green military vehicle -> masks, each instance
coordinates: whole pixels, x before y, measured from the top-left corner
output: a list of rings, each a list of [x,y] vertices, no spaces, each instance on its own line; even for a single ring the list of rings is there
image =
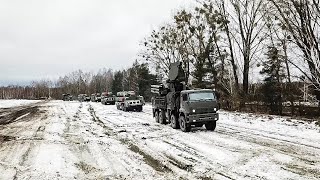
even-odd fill
[[[185,132],[189,132],[192,126],[199,127],[205,126],[207,130],[211,130],[213,131],[216,127],[216,123],[219,119],[218,110],[218,104],[216,96],[214,91],[210,89],[197,89],[191,90],[186,86],[185,79],[185,74],[182,68],[181,62],[177,62],[170,65],[169,78],[166,82],[166,84],[156,85],[152,85],[151,89],[152,93],[157,94],[152,99],[153,118],[155,116],[156,121],[162,124],[171,123],[172,128],[176,129],[181,128],[181,130]]]

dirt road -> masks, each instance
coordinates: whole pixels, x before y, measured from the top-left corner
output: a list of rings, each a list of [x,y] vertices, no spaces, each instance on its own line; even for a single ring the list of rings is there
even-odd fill
[[[215,132],[206,131],[204,127],[194,129],[189,134],[173,129],[168,125],[156,124],[152,117],[150,105],[145,106],[143,112],[124,112],[117,110],[115,106],[106,106],[99,103],[88,103],[52,101],[4,109],[0,109],[0,179],[320,179],[320,128],[316,126],[312,122],[308,123],[287,119],[283,119],[270,116],[263,117],[250,114],[242,114],[222,112]]]

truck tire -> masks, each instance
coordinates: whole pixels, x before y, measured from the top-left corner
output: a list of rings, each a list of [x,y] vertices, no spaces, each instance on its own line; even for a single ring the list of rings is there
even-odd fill
[[[180,127],[183,132],[190,132],[191,128],[191,125],[187,123],[185,117],[184,116],[180,116],[179,119]]]
[[[179,123],[178,118],[174,115],[172,113],[170,120],[171,127],[174,129],[178,129],[179,127]]]
[[[137,109],[138,112],[142,112],[142,108],[143,110],[142,106],[138,106]]]
[[[166,124],[166,122],[165,111],[160,111],[159,114],[159,120],[160,124]]]
[[[214,131],[216,127],[216,121],[211,121],[213,122],[209,122],[205,124],[206,129],[212,131]]]
[[[155,114],[155,119],[158,124],[159,122],[159,111],[156,111]]]

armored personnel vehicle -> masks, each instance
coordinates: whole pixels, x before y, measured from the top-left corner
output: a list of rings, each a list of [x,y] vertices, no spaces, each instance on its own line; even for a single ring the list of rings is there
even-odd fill
[[[143,96],[137,96],[134,91],[123,91],[117,93],[116,104],[117,109],[125,111],[132,111],[134,110],[140,112],[143,110],[143,98],[140,98]]]
[[[62,100],[65,101],[72,101],[73,100],[73,96],[68,93],[69,94],[62,94]]]
[[[96,93],[95,98],[96,103],[97,102],[101,102],[101,94],[100,93]]]
[[[96,102],[96,94],[91,94],[90,99],[91,102]]]
[[[165,124],[170,123],[173,129],[177,129],[180,127],[182,131],[186,132],[190,131],[192,126],[199,127],[205,126],[207,130],[214,130],[216,126],[216,122],[219,118],[218,112],[218,104],[216,96],[214,91],[210,89],[199,89],[191,90],[186,86],[185,79],[185,74],[182,68],[182,62],[171,63],[169,73],[169,77],[165,84],[151,86],[151,92],[156,95],[152,98],[152,102],[153,116],[158,123]]]
[[[101,103],[105,105],[111,104],[109,105],[115,105],[115,99],[116,99],[114,95],[112,95],[112,92],[103,92],[101,95]]]

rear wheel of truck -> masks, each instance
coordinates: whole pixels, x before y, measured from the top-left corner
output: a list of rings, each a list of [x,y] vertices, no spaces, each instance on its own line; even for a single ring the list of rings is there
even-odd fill
[[[213,122],[209,122],[205,124],[206,129],[212,131],[214,131],[216,127],[216,121],[211,121]]]
[[[174,115],[172,113],[170,121],[172,129],[173,128],[174,129],[178,129],[179,127],[179,123],[178,118]]]
[[[165,113],[165,111],[160,111],[159,114],[159,120],[160,124],[166,124]]]
[[[157,110],[155,113],[155,119],[158,124],[159,122],[159,112]]]
[[[180,116],[179,119],[180,127],[183,132],[190,132],[191,128],[191,125],[187,123],[185,117],[184,116]]]

